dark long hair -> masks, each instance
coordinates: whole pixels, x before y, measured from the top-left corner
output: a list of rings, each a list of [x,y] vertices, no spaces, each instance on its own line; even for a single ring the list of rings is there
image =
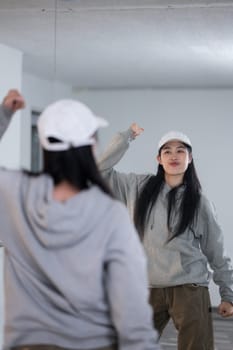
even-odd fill
[[[168,240],[170,240],[178,236],[184,232],[186,228],[191,227],[198,209],[199,207],[201,192],[201,186],[195,168],[193,159],[192,159],[184,175],[183,184],[180,185],[171,189],[168,194],[167,223],[168,228],[171,233],[171,235]],[[141,239],[143,239],[148,218],[152,210],[165,183],[165,173],[163,167],[159,163],[157,173],[155,176],[151,176],[142,189],[136,202],[134,217],[135,225],[140,235]],[[182,195],[179,210],[178,222],[176,227],[172,227],[171,222],[172,213],[175,208],[178,190],[182,185],[184,188]],[[191,147],[185,144],[190,154],[192,153]],[[161,148],[159,151],[159,156],[161,153]]]
[[[76,147],[71,147],[67,150],[63,151],[51,151],[43,150],[43,168],[41,172],[37,173],[28,173],[35,176],[42,174],[47,174],[51,176],[55,185],[59,184],[63,181],[66,181],[77,189],[80,190],[88,189],[92,185],[96,185],[104,192],[112,197],[114,197],[110,189],[102,177],[96,163],[93,153],[92,146],[88,146]],[[59,142],[59,140],[53,138],[49,138],[49,142]]]

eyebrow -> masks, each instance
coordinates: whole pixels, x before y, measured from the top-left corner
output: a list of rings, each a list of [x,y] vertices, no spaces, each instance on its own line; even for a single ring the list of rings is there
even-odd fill
[[[179,148],[185,149],[186,148],[185,145],[181,144],[177,146],[174,147],[178,149]],[[173,147],[168,145],[166,146],[165,146],[161,149],[163,150],[170,149]]]

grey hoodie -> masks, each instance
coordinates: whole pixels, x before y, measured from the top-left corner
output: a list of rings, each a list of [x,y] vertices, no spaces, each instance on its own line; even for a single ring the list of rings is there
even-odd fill
[[[195,225],[176,238],[167,243],[169,233],[167,227],[167,195],[171,188],[166,183],[159,195],[156,203],[152,210],[147,223],[143,242],[148,259],[148,267],[150,287],[168,287],[178,285],[193,283],[204,286],[208,286],[212,274],[208,268],[208,263],[213,271],[213,277],[214,281],[220,288],[220,294],[223,301],[233,302],[233,269],[232,264],[224,249],[222,231],[216,219],[214,207],[202,193],[200,206]],[[132,173],[128,174],[117,172],[114,167],[124,154],[129,146],[131,138],[131,129],[117,134],[112,140],[109,146],[99,160],[99,167],[103,174],[109,182],[118,198],[124,202],[128,208],[132,221],[133,218],[136,200],[143,186],[152,174],[136,174]],[[179,194],[178,192],[176,207],[179,212]],[[174,224],[178,217],[174,216]],[[184,189],[180,188],[180,195]]]
[[[98,348],[118,343],[120,350],[158,350],[157,335],[152,326],[152,312],[148,302],[146,263],[142,247],[131,223],[126,210],[120,202],[112,199],[95,186],[87,190],[82,191],[65,202],[57,202],[52,198],[53,186],[51,178],[45,175],[37,176],[30,176],[20,171],[11,171],[0,169],[0,209],[1,221],[0,238],[5,248],[5,334],[4,349],[23,344],[53,344],[72,349],[85,349]],[[2,135],[10,120],[0,107],[0,135]]]

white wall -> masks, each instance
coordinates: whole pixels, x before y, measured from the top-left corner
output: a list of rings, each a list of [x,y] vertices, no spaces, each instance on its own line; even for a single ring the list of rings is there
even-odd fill
[[[21,131],[23,139],[21,150],[22,157],[21,160],[21,164],[23,168],[28,169],[30,168],[31,150],[31,112],[32,110],[40,112],[48,105],[54,101],[63,98],[72,98],[72,90],[71,86],[66,85],[59,82],[42,79],[24,72],[23,77],[22,92],[25,98],[26,102],[26,107],[23,112],[22,125],[22,129]]]
[[[0,45],[0,55],[1,59],[0,72],[1,79],[0,90],[0,101],[3,97],[10,88],[15,88],[21,91],[22,75],[22,53],[19,51],[1,44]],[[20,168],[21,155],[20,151],[21,139],[20,127],[21,119],[21,113],[17,112],[12,121],[6,133],[1,140],[0,157],[0,164],[6,166],[10,168]]]
[[[0,88],[0,101],[4,97],[7,91],[11,88],[15,88],[21,90],[22,64],[22,53],[14,49],[8,47],[4,45],[0,44],[0,55],[1,59],[0,70],[1,81]],[[0,165],[6,166],[10,168],[19,168],[21,156],[20,151],[21,139],[20,128],[20,124],[21,116],[19,111],[15,116],[9,128],[6,133],[3,137],[1,141],[0,154]],[[3,250],[1,247],[0,252],[0,348],[2,348],[3,334],[2,332],[4,315],[4,311],[3,278]]]
[[[101,149],[116,131],[125,129],[134,121],[146,129],[144,134],[135,141],[117,168],[122,171],[147,172],[154,172],[157,167],[155,159],[158,140],[165,132],[173,129],[183,131],[190,137],[193,144],[194,161],[205,193],[215,203],[219,221],[223,229],[227,251],[233,262],[232,204],[233,190],[231,184],[233,176],[233,165],[232,161],[233,139],[232,135],[233,125],[233,90],[136,90],[102,91],[76,91],[75,97],[88,104],[95,112],[109,120],[110,128],[101,130],[102,142]],[[211,295],[213,304],[217,305],[219,301],[218,290],[216,286],[211,283]]]

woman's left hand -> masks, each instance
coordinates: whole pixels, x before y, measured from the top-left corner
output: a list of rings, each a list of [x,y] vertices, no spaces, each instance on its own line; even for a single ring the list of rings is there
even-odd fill
[[[223,317],[228,317],[233,316],[233,307],[232,303],[224,301],[222,301],[218,308],[218,313]]]
[[[3,100],[2,105],[6,108],[12,111],[12,112],[16,112],[16,111],[25,107],[25,102],[23,96],[17,91],[19,90],[11,89],[13,90],[9,90],[9,91]]]
[[[132,137],[135,138],[141,134],[144,130],[144,129],[140,127],[137,123],[132,123],[130,127],[132,133]]]

